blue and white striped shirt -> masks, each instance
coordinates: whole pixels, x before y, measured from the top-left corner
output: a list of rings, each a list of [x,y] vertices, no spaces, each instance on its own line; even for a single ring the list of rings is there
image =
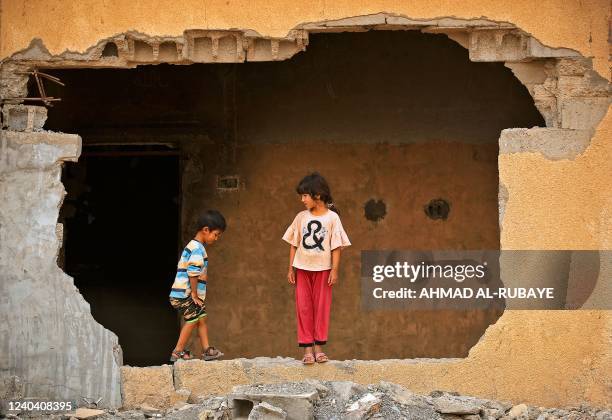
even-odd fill
[[[170,297],[177,298],[185,298],[191,296],[191,287],[189,277],[195,277],[207,272],[208,264],[208,258],[203,244],[196,240],[191,240],[186,246],[181,255],[177,268],[177,273],[171,290]],[[197,294],[201,300],[205,300],[206,290],[206,281],[198,279]]]

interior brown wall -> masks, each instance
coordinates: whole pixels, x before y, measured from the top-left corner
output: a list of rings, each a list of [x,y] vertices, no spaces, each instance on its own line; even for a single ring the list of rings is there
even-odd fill
[[[63,101],[50,111],[48,128],[80,133],[86,145],[98,142],[176,142],[184,154],[182,232],[183,242],[191,238],[195,216],[205,208],[217,208],[225,214],[230,225],[222,240],[210,250],[211,266],[208,305],[213,343],[225,350],[227,357],[297,354],[292,289],[285,281],[288,247],[279,239],[297,211],[302,209],[293,188],[308,171],[318,170],[327,177],[353,245],[344,253],[340,281],[334,296],[329,350],[333,357],[366,359],[463,356],[500,314],[493,312],[362,312],[360,307],[359,268],[360,249],[499,249],[497,143],[501,128],[544,125],[528,92],[501,63],[470,63],[465,50],[444,36],[401,31],[313,35],[308,50],[285,62],[231,65],[149,66],[131,70],[95,70],[55,71],[69,86],[62,92]],[[422,209],[431,199],[442,197],[451,202],[451,214],[447,221],[430,221]],[[365,220],[363,205],[370,198],[385,200],[388,214],[380,223]],[[242,188],[236,192],[217,192],[216,176],[239,174]],[[222,150],[223,141],[234,137],[237,143],[235,160]],[[236,72],[235,103],[226,82]]]
[[[212,168],[204,172],[201,184],[185,194],[187,220],[192,220],[201,208],[217,208],[225,214],[230,225],[222,240],[209,249],[210,265],[208,303],[210,329],[214,342],[225,349],[229,357],[273,355],[294,355],[296,351],[293,287],[286,282],[288,247],[280,238],[295,214],[303,208],[294,189],[301,176],[314,169],[321,171],[330,182],[345,227],[353,244],[343,254],[340,282],[334,291],[329,347],[330,353],[341,359],[361,359],[465,356],[470,348],[499,314],[494,312],[470,311],[363,312],[360,306],[360,250],[375,249],[496,249],[499,245],[497,210],[496,146],[442,142],[404,145],[307,144],[295,145],[250,145],[239,148],[236,165],[243,187],[242,191],[218,194],[214,191],[216,172]],[[452,205],[449,220],[429,220],[422,208],[431,198],[445,197]],[[381,222],[372,222],[365,219],[363,205],[370,198],[382,199],[387,203],[388,214]],[[203,156],[216,156],[216,150],[205,147]]]

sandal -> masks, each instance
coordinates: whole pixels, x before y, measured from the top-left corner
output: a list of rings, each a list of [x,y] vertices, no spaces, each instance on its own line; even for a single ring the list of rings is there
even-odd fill
[[[192,357],[189,350],[185,349],[185,350],[178,352],[176,350],[172,351],[171,357],[170,358],[170,362],[175,362],[178,360],[190,360],[194,357]]]
[[[325,353],[321,352],[315,354],[315,359],[317,363],[324,363],[328,361],[329,361],[329,359],[327,355]]]
[[[202,354],[201,359],[207,361],[214,360],[219,358],[225,354],[223,353],[214,347],[210,346],[210,347],[206,348]]]
[[[312,353],[308,353],[306,354],[305,354],[302,360],[302,363],[305,365],[310,365],[315,363],[315,359]]]

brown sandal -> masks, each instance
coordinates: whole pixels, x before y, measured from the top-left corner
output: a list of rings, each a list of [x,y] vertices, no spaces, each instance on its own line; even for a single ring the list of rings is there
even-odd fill
[[[207,361],[214,360],[219,358],[225,354],[223,353],[214,347],[210,346],[210,347],[206,348],[202,354],[201,359]]]
[[[301,362],[305,365],[310,365],[315,363],[315,359],[313,354],[311,353],[306,353],[303,358]]]
[[[190,360],[194,358],[191,355],[189,350],[185,349],[186,350],[180,351],[173,350],[170,358],[170,362],[175,362],[178,360]]]
[[[315,359],[317,363],[324,363],[328,361],[330,361],[329,360],[328,356],[324,353],[322,352],[320,352],[315,354]]]

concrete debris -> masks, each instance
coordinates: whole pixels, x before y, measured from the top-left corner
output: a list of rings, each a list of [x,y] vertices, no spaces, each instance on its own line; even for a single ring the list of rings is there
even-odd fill
[[[79,408],[74,412],[74,417],[78,419],[92,419],[97,418],[106,413],[105,412],[104,410],[85,408]]]
[[[7,104],[2,107],[2,128],[14,131],[42,131],[43,126],[47,118],[47,110],[44,106],[22,105],[15,105]]]
[[[348,381],[339,381],[330,383],[330,387],[333,392],[338,396],[338,401],[344,404],[349,400],[351,396],[356,394],[360,394],[364,392],[366,388],[361,385]]]
[[[506,420],[523,419],[528,420],[589,419],[603,420],[612,419],[612,411],[583,405],[561,409],[538,407],[460,395],[456,392],[434,391],[427,395],[420,395],[393,383],[383,382],[367,386],[345,381],[320,381],[311,379],[303,382],[295,382],[238,386],[229,396],[196,397],[197,403],[164,409],[156,408],[142,404],[140,409],[102,410],[80,409],[68,415],[53,415],[43,417],[56,420],[75,419],[115,419],[136,420],[161,418],[175,420],[221,420],[242,419],[246,420],[311,419],[336,419],[430,420],[434,419],[457,420]]]
[[[314,402],[319,399],[319,394],[317,389],[311,383],[299,382],[297,383],[275,384],[259,384],[234,387],[232,394],[229,397],[231,406],[234,407],[234,412],[236,416],[240,415],[245,411],[245,407],[249,404],[254,406],[262,402],[268,403],[285,411],[288,418],[303,419],[313,419]]]
[[[265,402],[261,402],[255,406],[249,415],[247,420],[263,420],[286,419],[288,414],[282,409],[274,406]]]
[[[382,401],[379,396],[375,395],[371,393],[367,393],[359,399],[351,404],[347,406],[344,418],[351,419],[366,419],[379,412],[381,407]]]
[[[180,388],[176,390],[173,382],[172,371],[170,365],[163,365],[158,367],[138,368],[122,366],[122,373],[123,405],[125,409],[141,409],[146,406],[154,409],[165,410],[176,406],[180,407],[186,404],[191,394],[189,390]]]
[[[476,414],[480,412],[480,407],[452,398],[444,397],[435,400],[435,410],[440,413],[445,414],[454,414],[459,415]]]
[[[512,407],[506,415],[512,418],[517,418],[522,416],[526,416],[528,412],[528,408],[526,404],[519,404]]]

